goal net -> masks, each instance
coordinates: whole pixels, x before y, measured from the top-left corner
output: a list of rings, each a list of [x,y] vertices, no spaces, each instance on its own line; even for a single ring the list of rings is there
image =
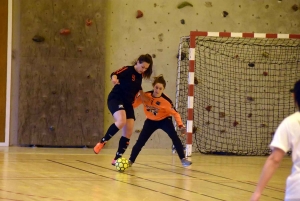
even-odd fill
[[[296,111],[293,99],[289,91],[300,77],[300,44],[299,35],[279,34],[239,34],[225,33],[193,32],[193,36],[182,37],[179,45],[176,102],[176,108],[181,115],[183,122],[187,122],[188,130],[187,138],[191,140],[183,139],[183,143],[187,142],[190,152],[194,151],[208,154],[249,155],[267,155],[271,152],[268,146],[277,127],[285,117]]]

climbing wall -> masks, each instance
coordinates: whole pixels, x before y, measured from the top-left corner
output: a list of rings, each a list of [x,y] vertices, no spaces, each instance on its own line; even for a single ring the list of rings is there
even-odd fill
[[[18,140],[20,145],[67,146],[88,146],[95,143],[103,131],[104,83],[104,53],[103,15],[104,6],[102,1],[52,1],[48,0],[40,1],[29,0],[21,2],[21,47],[20,60],[19,119]]]

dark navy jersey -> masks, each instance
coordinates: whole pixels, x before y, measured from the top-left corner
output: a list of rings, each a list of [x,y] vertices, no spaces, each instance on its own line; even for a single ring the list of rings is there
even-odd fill
[[[111,95],[117,96],[125,102],[129,103],[133,103],[135,98],[135,96],[141,89],[142,91],[141,83],[142,85],[142,74],[139,74],[134,68],[134,66],[125,66],[120,69],[112,73],[111,76],[116,75],[119,80],[120,84],[116,84],[113,88],[111,92]]]

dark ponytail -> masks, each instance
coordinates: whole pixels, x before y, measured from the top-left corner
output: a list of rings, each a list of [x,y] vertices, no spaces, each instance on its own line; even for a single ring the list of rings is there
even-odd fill
[[[293,91],[295,99],[295,101],[297,105],[299,110],[300,110],[300,80],[299,80],[295,83]]]
[[[159,75],[153,78],[155,79],[153,81],[152,84],[153,87],[158,83],[162,84],[165,89],[166,87],[166,82],[162,74]]]
[[[143,78],[148,79],[151,77],[152,73],[153,61],[151,55],[147,54],[143,55],[140,55],[136,62],[134,64],[138,63],[137,62],[141,63],[145,62],[149,64],[149,66],[147,70],[143,73]]]

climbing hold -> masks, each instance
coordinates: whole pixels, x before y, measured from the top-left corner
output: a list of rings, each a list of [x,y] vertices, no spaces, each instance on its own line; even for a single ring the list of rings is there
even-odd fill
[[[249,63],[248,66],[251,67],[255,67],[255,64],[253,63]]]
[[[197,127],[195,125],[193,128],[193,133],[196,133],[197,131]]]
[[[143,12],[139,10],[137,12],[136,18],[140,18],[143,17]]]
[[[237,121],[234,121],[233,124],[234,128],[235,127],[239,124]]]
[[[209,105],[209,107],[208,105],[205,109],[209,112],[210,112],[212,108],[213,107]]]
[[[248,101],[254,101],[254,98],[249,96],[247,98]]]
[[[252,116],[252,113],[250,113],[246,116],[249,118],[253,117]]]
[[[223,11],[222,14],[223,17],[226,17],[230,14],[226,11]]]
[[[185,20],[183,19],[181,19],[181,24],[185,24]]]
[[[156,55],[154,54],[152,54],[152,58],[156,58]]]
[[[266,76],[268,75],[268,72],[265,71],[264,73],[263,71],[263,75]]]
[[[68,35],[72,32],[68,29],[61,29],[60,32],[61,35]]]
[[[194,6],[190,3],[186,1],[181,3],[176,7],[179,9],[183,8],[187,6],[189,6],[193,7]]]
[[[89,26],[93,25],[92,24],[92,20],[91,19],[87,19],[86,21],[86,25]]]
[[[183,52],[181,54],[181,59],[179,60],[184,60],[186,58],[186,54],[187,53]],[[176,58],[179,58],[179,54],[177,54]]]
[[[158,35],[159,41],[162,42],[163,40],[163,34],[162,33]]]
[[[44,37],[37,35],[35,35],[32,39],[33,41],[38,42],[42,42],[46,39]]]
[[[294,4],[292,7],[292,8],[294,11],[298,11],[299,8],[298,5]]]
[[[194,84],[197,85],[199,83],[197,77],[194,77]]]
[[[51,131],[55,131],[55,127],[54,126],[50,126],[49,129]]]

